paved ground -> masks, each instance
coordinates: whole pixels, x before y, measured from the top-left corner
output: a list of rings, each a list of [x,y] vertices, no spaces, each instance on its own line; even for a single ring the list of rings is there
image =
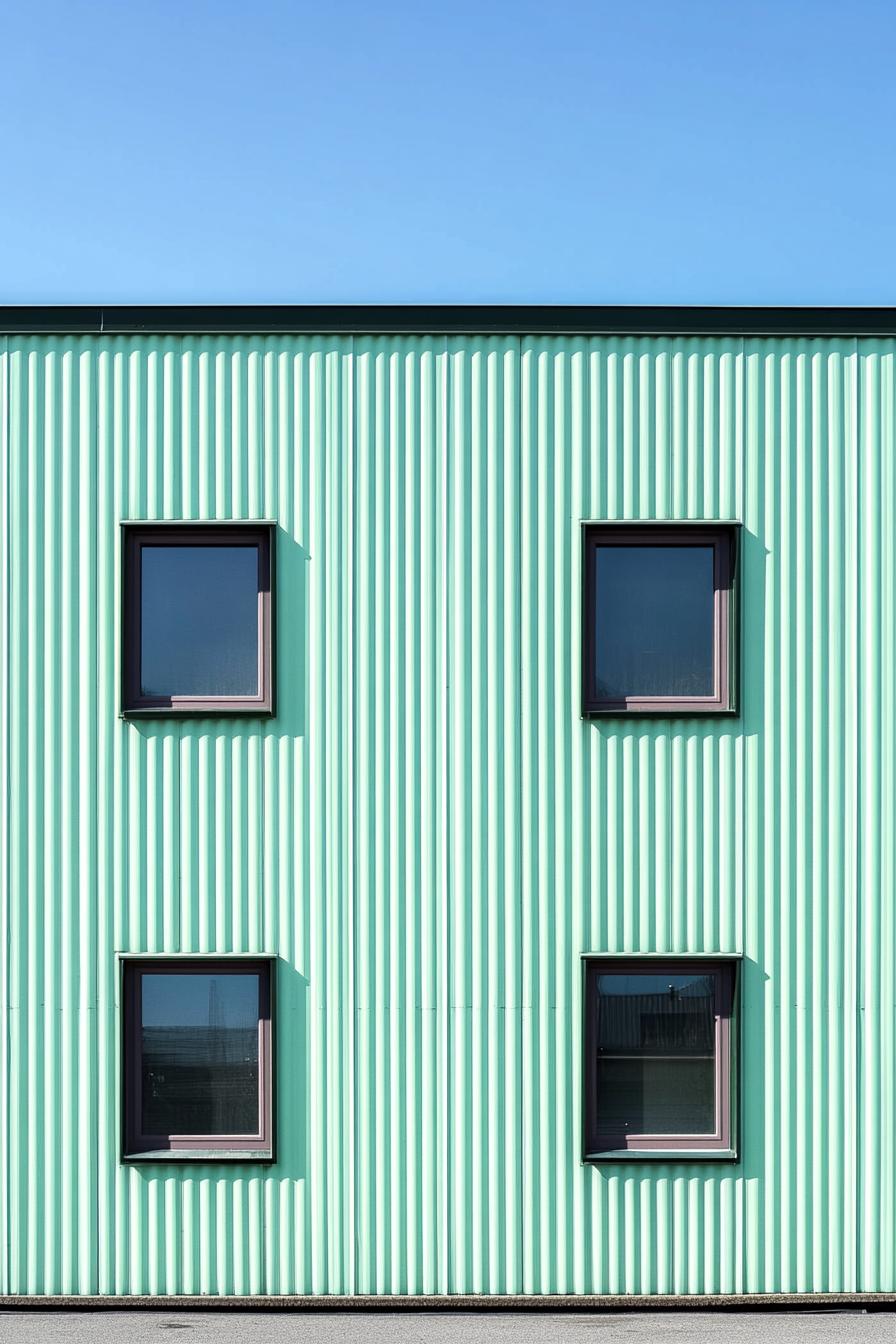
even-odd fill
[[[896,1313],[839,1310],[768,1313],[663,1313],[643,1312],[627,1314],[481,1313],[357,1313],[118,1311],[82,1312],[0,1311],[0,1341],[18,1344],[119,1344],[287,1344],[460,1344],[617,1344],[716,1344],[721,1334],[727,1343],[836,1344],[896,1344]]]

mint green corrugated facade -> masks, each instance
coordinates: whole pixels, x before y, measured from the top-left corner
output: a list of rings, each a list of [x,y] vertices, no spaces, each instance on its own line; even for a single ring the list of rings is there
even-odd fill
[[[14,336],[0,343],[3,473],[2,1160],[2,1293],[656,1293],[896,1290],[896,917],[894,913],[896,786],[896,341],[884,338],[435,336]],[[740,1161],[581,1165],[581,952],[742,952]],[[272,1166],[120,1165],[118,952],[265,952],[277,955],[277,1162]],[[743,522],[741,713],[732,719],[584,722],[579,715],[579,528],[581,519],[731,519]],[[270,720],[125,722],[118,717],[119,523],[123,519],[276,519],[277,715]]]

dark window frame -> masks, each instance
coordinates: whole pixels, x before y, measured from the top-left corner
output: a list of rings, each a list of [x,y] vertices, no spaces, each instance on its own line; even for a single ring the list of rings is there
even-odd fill
[[[121,639],[121,713],[125,717],[204,715],[272,715],[274,711],[273,667],[274,663],[273,600],[274,525],[270,523],[218,522],[205,524],[174,521],[142,523],[124,521],[122,526]],[[258,693],[254,696],[144,696],[141,690],[141,665],[142,549],[144,545],[199,546],[229,545],[255,547],[258,554]]]
[[[738,959],[733,957],[701,958],[686,955],[622,957],[587,953],[583,958],[583,1162],[595,1163],[681,1156],[682,1160],[737,1161],[738,1052]],[[678,974],[696,972],[715,975],[715,1074],[716,1126],[714,1134],[610,1134],[599,1130],[597,1106],[597,1052],[599,1001],[596,978],[603,974]]]
[[[683,523],[678,524],[589,522],[582,525],[582,617],[581,688],[583,717],[648,715],[671,716],[736,714],[737,610],[735,591],[737,568],[737,524]],[[714,614],[713,618],[714,694],[706,697],[656,696],[634,696],[621,699],[601,699],[597,694],[596,611],[597,547],[614,546],[653,546],[713,546]]]
[[[274,1160],[273,1012],[274,985],[274,959],[270,957],[186,957],[161,955],[123,959],[121,984],[122,1100],[122,1161],[144,1161],[181,1159],[208,1160],[252,1160],[270,1162]],[[207,974],[222,975],[257,974],[259,978],[259,1130],[251,1135],[192,1134],[150,1135],[142,1133],[142,977],[147,974]]]

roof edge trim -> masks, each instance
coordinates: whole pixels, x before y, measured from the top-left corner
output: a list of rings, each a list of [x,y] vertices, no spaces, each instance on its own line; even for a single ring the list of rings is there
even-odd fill
[[[121,334],[293,334],[338,335],[415,334],[462,335],[485,334],[559,335],[882,336],[896,335],[896,307],[668,306],[486,305],[146,305],[70,306],[0,305],[0,334]]]

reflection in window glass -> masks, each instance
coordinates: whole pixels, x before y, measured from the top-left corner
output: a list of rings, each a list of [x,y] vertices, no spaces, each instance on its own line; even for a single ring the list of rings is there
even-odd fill
[[[597,547],[595,644],[597,700],[612,701],[628,698],[713,696],[715,689],[714,660],[714,552],[711,546],[601,545]]]
[[[258,549],[254,546],[201,545],[146,545],[142,549],[141,636],[141,693],[146,696],[251,696],[258,695]]]
[[[142,977],[142,1132],[157,1135],[245,1135],[259,1132],[259,978],[257,974],[145,973]]]
[[[603,974],[598,977],[597,1060],[597,1129],[604,1134],[694,1135],[714,1133],[716,1120],[715,1089],[715,975],[692,972],[683,974]]]

